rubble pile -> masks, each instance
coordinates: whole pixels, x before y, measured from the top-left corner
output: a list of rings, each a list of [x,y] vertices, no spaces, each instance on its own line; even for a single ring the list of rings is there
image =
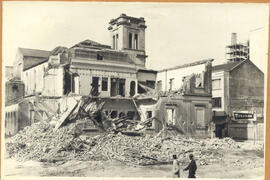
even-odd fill
[[[229,138],[219,139],[196,139],[180,136],[164,137],[147,135],[139,136],[128,136],[121,133],[116,134],[106,133],[93,137],[87,137],[83,139],[74,136],[73,128],[75,127],[75,123],[72,123],[55,130],[46,122],[39,122],[27,127],[12,138],[10,142],[6,143],[6,149],[10,157],[14,157],[20,160],[36,160],[44,162],[48,162],[67,161],[73,159],[84,161],[119,161],[131,165],[147,165],[171,163],[173,154],[176,154],[182,163],[186,163],[189,154],[192,153],[201,165],[206,165],[213,162],[222,160],[222,150],[231,149],[236,149],[241,148],[240,144]]]
[[[42,161],[45,159],[55,159],[57,154],[58,158],[62,156],[59,152],[62,148],[67,146],[72,142],[73,137],[70,131],[72,125],[63,127],[56,131],[54,131],[52,127],[46,122],[39,122],[25,128],[13,137],[10,141],[6,143],[6,148],[9,156],[14,157],[20,160],[37,160]],[[62,154],[63,156],[66,154]]]

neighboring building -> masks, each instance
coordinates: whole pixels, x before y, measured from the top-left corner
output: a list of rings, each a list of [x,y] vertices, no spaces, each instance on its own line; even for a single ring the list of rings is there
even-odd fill
[[[14,77],[14,73],[13,66],[5,66],[5,81],[6,81]]]
[[[241,43],[237,42],[237,35],[236,33],[232,33],[231,38],[231,45],[226,46],[227,53],[226,51],[227,58],[227,62],[238,62],[249,59],[249,41],[245,44],[246,43]]]
[[[21,100],[23,102],[18,102],[16,103],[5,107],[5,135],[10,136],[15,134],[20,130],[21,130],[25,127],[31,125],[30,118],[30,114],[27,112],[30,112],[29,106],[28,102],[24,102]]]
[[[14,76],[17,77],[22,78],[21,75],[22,75],[21,73],[42,63],[47,61],[50,54],[50,53],[51,52],[42,50],[25,48],[18,48],[18,49],[14,63]]]
[[[18,102],[18,100],[23,98],[24,94],[24,83],[19,79],[15,77],[12,78],[5,82],[5,106],[13,104]]]
[[[48,51],[33,49],[22,48],[18,48],[18,49],[14,63],[14,75],[22,80],[25,85],[25,95],[32,95],[36,93],[41,93],[41,92],[43,88],[43,79],[44,71],[47,66],[47,62],[50,54],[50,52]]]
[[[200,134],[209,136],[210,124],[212,117],[212,102],[211,104],[212,94],[211,82],[212,80],[211,76],[212,62],[213,60],[209,59],[196,62],[158,71],[157,78],[157,91],[159,91],[159,97],[156,105],[155,106],[156,111],[154,116],[156,116],[155,127],[158,132],[166,126],[172,127],[183,134]]]
[[[213,106],[213,121],[216,127],[215,131],[217,137],[228,136],[240,139],[254,139],[254,135],[256,131],[256,139],[263,139],[263,128],[258,129],[263,122],[264,110],[264,73],[259,69],[249,60],[244,61],[236,62],[213,66],[212,73],[212,84]]]

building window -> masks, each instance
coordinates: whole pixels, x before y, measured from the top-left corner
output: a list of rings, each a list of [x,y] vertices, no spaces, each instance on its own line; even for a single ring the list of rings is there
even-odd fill
[[[158,80],[160,81],[157,81],[157,90],[160,91],[162,90],[162,80]]]
[[[113,49],[115,49],[115,35],[113,35]]]
[[[216,90],[221,89],[221,79],[216,79],[212,80],[212,90]]]
[[[108,89],[108,78],[104,78],[103,76],[102,81],[102,91],[107,91]]]
[[[36,70],[34,70],[34,93],[36,90],[37,86],[36,82],[37,84],[36,79]]]
[[[152,118],[152,111],[146,111],[146,117],[147,119]],[[153,125],[152,121],[151,120],[148,124],[147,122],[147,127],[152,127]]]
[[[135,89],[136,84],[135,81],[131,81],[130,84],[130,96],[134,96],[135,95],[135,91],[136,87]]]
[[[202,107],[197,107],[196,110],[197,127],[204,127],[206,123],[205,120],[205,109]],[[193,124],[193,121],[190,122]]]
[[[204,79],[204,72],[203,72],[199,74],[196,74],[195,77],[195,87],[198,88],[203,88],[203,85],[204,81],[203,83]]]
[[[133,111],[128,111],[127,114],[127,118],[133,120],[135,115],[135,112]]]
[[[172,79],[169,79],[169,91],[172,91],[173,84],[174,78],[170,78]]]
[[[166,108],[167,113],[168,125],[175,125],[176,121],[175,114],[175,109],[173,108]]]
[[[135,48],[137,51],[138,47],[138,34],[135,34],[134,41]]]
[[[146,116],[147,120],[148,118],[152,118],[152,111],[146,111]]]
[[[132,33],[129,33],[129,48],[132,49]]]
[[[97,60],[103,60],[103,56],[101,54],[97,54]]]
[[[116,111],[112,111],[110,115],[112,119],[118,118],[117,117],[118,112]]]
[[[118,34],[116,34],[116,42],[115,47],[116,45],[115,49],[118,49]]]
[[[212,98],[212,104],[213,108],[221,108],[221,97],[215,97],[217,98]]]
[[[98,84],[99,78],[100,77],[92,77],[92,82],[91,87],[92,85],[91,94],[93,96],[98,96],[99,95],[98,88],[99,90],[98,86],[99,88],[99,82]]]
[[[18,93],[19,90],[17,85],[13,85],[12,88],[13,93],[15,91],[17,91]]]

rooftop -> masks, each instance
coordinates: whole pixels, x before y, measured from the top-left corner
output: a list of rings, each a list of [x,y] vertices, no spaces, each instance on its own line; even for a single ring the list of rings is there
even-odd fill
[[[106,45],[96,42],[92,40],[86,39],[88,40],[85,40],[76,44],[70,48],[78,47],[89,48],[100,48],[98,49],[102,48],[109,49],[112,47],[107,45]]]
[[[122,13],[119,17],[115,19],[111,19],[109,23],[109,24],[113,24],[112,25],[116,23],[118,19],[122,18],[132,20],[133,22],[137,22],[137,23],[141,22],[145,22],[144,18],[142,17],[138,18],[130,16],[125,15],[127,14]]]
[[[23,48],[19,48],[19,50],[23,56],[38,57],[48,58],[50,54],[50,51],[35,49]]]
[[[211,62],[215,59],[205,59],[203,60],[197,61],[190,63],[181,65],[166,69],[159,70],[158,72],[162,72],[172,70],[183,68],[184,68],[197,65],[202,64],[204,64],[210,61]]]
[[[50,55],[50,51],[36,49],[22,48],[18,48],[21,54],[25,57],[31,57],[29,58],[24,58],[24,65],[23,70],[26,70],[43,63],[47,61]]]
[[[226,71],[230,71],[235,67],[241,63],[245,61],[241,61],[239,62],[233,62],[217,65],[212,67],[212,71],[219,71],[223,70]]]

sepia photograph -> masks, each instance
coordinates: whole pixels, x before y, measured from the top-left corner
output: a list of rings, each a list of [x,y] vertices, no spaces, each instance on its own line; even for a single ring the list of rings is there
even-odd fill
[[[1,178],[6,179],[50,178],[59,177],[79,178],[108,177],[163,178],[188,178],[265,179],[265,136],[268,60],[269,4],[260,3],[185,3],[123,2],[94,2],[4,1],[2,7],[2,115]]]

